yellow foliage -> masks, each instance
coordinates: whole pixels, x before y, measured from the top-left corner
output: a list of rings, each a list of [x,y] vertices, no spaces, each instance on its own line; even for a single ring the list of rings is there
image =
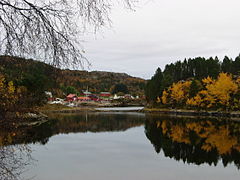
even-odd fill
[[[0,74],[0,111],[3,112],[9,111],[13,106],[16,102],[18,98],[18,91],[16,91],[16,89],[12,81],[8,82],[7,83],[4,76]]]
[[[186,104],[192,106],[200,106],[203,101],[203,100],[199,94],[198,94],[193,98],[191,98],[187,100]]]
[[[227,74],[228,73],[220,73],[218,79],[211,84],[206,85],[206,88],[208,93],[206,97],[209,102],[210,100],[210,104],[212,104],[216,101],[218,100],[220,104],[228,106],[227,105],[229,104],[230,96],[231,93],[234,94],[237,92],[238,88],[237,84],[232,80],[232,76]]]
[[[231,94],[236,94],[238,90],[238,86],[236,82],[232,79],[232,76],[226,73],[220,73],[217,80],[214,80],[209,77],[206,78],[201,81],[205,84],[205,86],[206,90],[199,91],[195,97],[187,100],[186,104],[191,106],[195,106],[209,108],[214,107],[218,104],[223,105],[221,106],[226,107],[230,106]],[[239,102],[238,100],[234,100],[235,104],[235,106],[238,106]]]
[[[235,94],[240,93],[240,78],[233,80],[232,75],[225,73],[220,73],[217,79],[215,80],[209,77],[202,79],[203,87],[204,89],[199,91],[193,98],[189,98],[190,91],[191,81],[184,81],[186,82],[180,81],[171,85],[168,89],[163,91],[161,98],[158,98],[158,102],[162,102],[164,104],[183,105],[205,108],[219,108],[228,109],[226,108],[236,109],[240,107],[240,102],[239,98],[236,98]]]
[[[171,129],[171,133],[170,135],[173,141],[179,142],[183,143],[182,142],[186,144],[190,144],[190,140],[188,135],[184,128],[180,126],[176,125],[178,126],[172,126]]]
[[[13,92],[14,94],[15,88],[12,81],[11,80],[8,84],[8,92],[12,94]]]
[[[207,78],[202,79],[202,82],[205,84],[210,84],[214,82],[212,78],[208,76]]]
[[[169,90],[171,93],[170,95],[172,100],[178,102],[176,103],[180,103],[186,100],[189,95],[188,96],[189,90],[191,83],[190,81],[184,81],[186,82],[181,82],[173,83],[173,84],[169,89]]]
[[[162,126],[162,131],[164,135],[167,133],[167,123],[168,122],[164,121],[163,120],[162,124],[161,128]]]
[[[234,149],[238,151],[240,151],[239,139],[237,136],[233,136],[229,129],[229,125],[224,125],[216,126],[216,124],[211,121],[191,122],[186,122],[184,125],[182,124],[173,125],[171,122],[165,120],[163,121],[158,121],[157,126],[162,128],[162,133],[167,136],[173,141],[180,143],[190,144],[191,143],[190,138],[193,131],[199,138],[199,141],[194,142],[197,143],[201,143],[201,149],[206,151],[208,152],[214,149],[215,149],[219,152],[218,153],[222,155],[231,153]],[[170,123],[169,127],[166,123]]]
[[[165,89],[163,92],[163,94],[161,98],[163,104],[167,104],[167,101],[168,93]]]
[[[211,151],[213,148],[210,144],[203,144],[201,148],[201,149],[206,151],[207,152]]]
[[[221,127],[220,130],[214,132],[210,134],[208,138],[207,138],[205,142],[210,146],[216,148],[220,154],[226,154],[230,153],[233,147],[238,144],[237,138],[235,137],[230,136],[228,128],[224,127]]]

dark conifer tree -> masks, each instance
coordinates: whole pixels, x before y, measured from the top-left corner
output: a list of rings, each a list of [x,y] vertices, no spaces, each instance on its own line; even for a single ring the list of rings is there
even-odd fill
[[[233,74],[239,75],[240,73],[240,55],[238,55],[235,59],[235,61],[233,63]]]
[[[158,97],[162,95],[163,88],[162,83],[163,78],[163,74],[160,68],[158,68],[155,73],[153,77],[148,81],[146,86],[145,91],[146,98],[148,102],[156,102],[157,97]]]
[[[221,71],[224,72],[233,73],[233,63],[232,59],[230,59],[226,56],[225,56],[221,65]]]
[[[211,56],[211,58],[207,59],[205,65],[206,63],[206,67],[205,67],[207,70],[206,74],[202,77],[204,77],[211,76],[209,77],[217,78],[217,77],[220,72],[220,62],[218,58],[219,57],[215,57],[215,58],[214,60]]]

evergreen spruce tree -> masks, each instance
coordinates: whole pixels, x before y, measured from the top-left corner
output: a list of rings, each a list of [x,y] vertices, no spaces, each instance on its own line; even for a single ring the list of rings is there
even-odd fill
[[[157,97],[158,97],[162,95],[163,88],[162,83],[163,78],[163,74],[160,68],[157,68],[157,69],[154,75],[151,79],[151,80],[148,81],[145,89],[145,93],[147,101],[151,103],[155,103],[157,99]]]
[[[224,72],[233,73],[233,63],[232,59],[230,59],[226,56],[225,56],[221,65],[221,71]]]
[[[239,75],[240,73],[240,55],[238,55],[235,59],[235,61],[233,63],[233,74]]]

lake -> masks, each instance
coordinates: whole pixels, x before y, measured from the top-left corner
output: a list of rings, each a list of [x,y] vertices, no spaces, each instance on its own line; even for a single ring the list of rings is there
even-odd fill
[[[47,180],[77,180],[81,179],[86,180],[124,180],[128,179],[139,180],[173,180],[177,179],[192,180],[201,180],[206,179],[215,180],[223,180],[227,179],[236,180],[240,178],[240,122],[226,119],[204,118],[191,118],[171,116],[164,116],[156,114],[148,114],[133,112],[90,112],[92,113],[72,114],[54,114],[50,115],[50,121],[37,127],[31,128],[18,129],[13,132],[7,131],[0,131],[1,158],[0,168],[0,179],[13,179],[20,178],[24,179]],[[10,171],[7,178],[6,177],[7,169]]]

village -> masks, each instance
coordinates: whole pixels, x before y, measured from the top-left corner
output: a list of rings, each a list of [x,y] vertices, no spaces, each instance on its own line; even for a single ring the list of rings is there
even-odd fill
[[[87,89],[86,91],[82,91],[79,95],[75,94],[69,94],[64,97],[66,98],[62,98],[54,97],[53,96],[51,92],[45,92],[48,98],[48,104],[61,104],[70,107],[89,106],[111,107],[114,106],[138,105],[140,104],[135,102],[139,102],[142,98],[138,97],[140,96],[135,96],[135,97],[130,94],[122,94],[124,93],[116,94],[112,94],[109,92],[101,92],[98,94],[90,92]],[[133,101],[134,102],[136,103],[134,105]],[[132,102],[131,103],[131,104],[128,103]]]

